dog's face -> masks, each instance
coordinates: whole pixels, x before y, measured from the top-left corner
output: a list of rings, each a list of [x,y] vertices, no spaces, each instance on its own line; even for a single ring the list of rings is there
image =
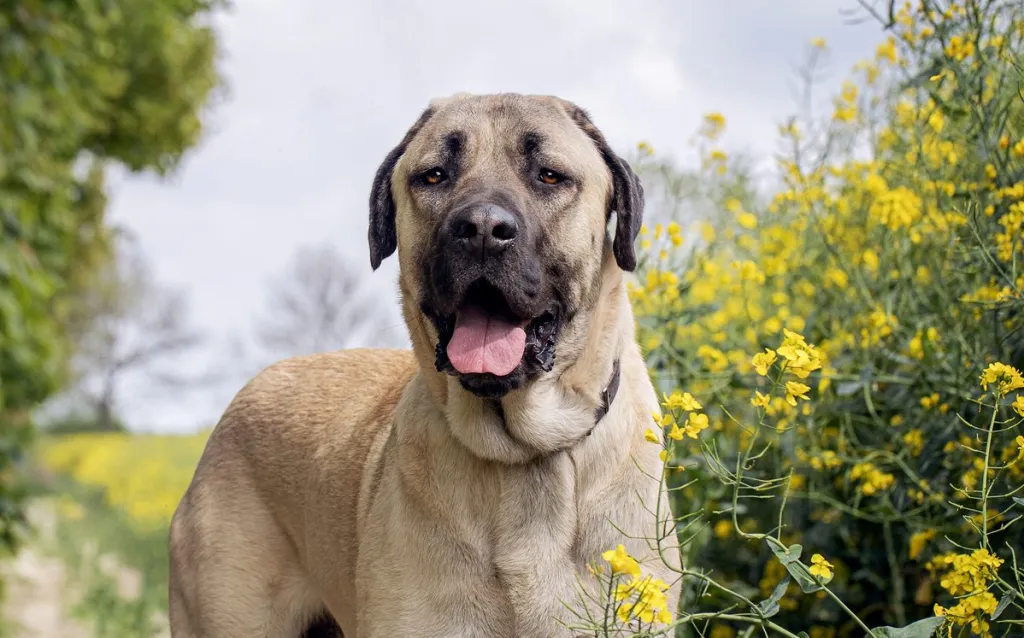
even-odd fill
[[[565,324],[597,302],[602,261],[610,250],[621,268],[632,271],[636,262],[633,245],[641,223],[644,190],[626,162],[614,154],[582,109],[555,97],[509,94],[476,96],[462,95],[433,102],[379,168],[371,193],[369,242],[373,268],[398,248],[402,288],[430,327],[438,370],[457,376],[464,388],[482,397],[500,397],[552,369]],[[616,212],[615,241],[608,239],[608,220]]]

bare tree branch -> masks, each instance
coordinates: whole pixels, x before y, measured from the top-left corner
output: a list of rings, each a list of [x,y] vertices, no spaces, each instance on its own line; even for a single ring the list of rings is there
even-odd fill
[[[356,269],[352,267],[339,250],[330,245],[303,247],[296,253],[286,273],[271,283],[264,315],[257,321],[254,332],[257,344],[268,354],[277,358],[334,350],[348,347],[361,337],[363,332],[381,320],[383,313],[379,299],[365,290]]]
[[[88,406],[100,428],[114,428],[122,386],[129,377],[141,379],[147,387],[180,391],[196,384],[197,380],[176,370],[174,359],[193,350],[203,342],[202,336],[189,325],[186,299],[180,292],[168,289],[155,282],[146,260],[130,236],[123,235],[118,240],[114,259],[100,274],[96,282],[76,298],[71,319],[67,327],[74,347],[71,363],[72,385],[62,398],[64,402]]]

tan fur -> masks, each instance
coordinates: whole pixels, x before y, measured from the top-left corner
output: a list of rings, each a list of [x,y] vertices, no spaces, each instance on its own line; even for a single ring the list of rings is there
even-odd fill
[[[634,322],[623,280],[605,232],[611,186],[609,170],[591,141],[554,97],[458,95],[432,103],[435,115],[412,140],[393,172],[397,177],[423,162],[433,128],[456,124],[472,131],[468,180],[483,182],[505,178],[502,144],[510,127],[523,119],[556,137],[562,158],[587,176],[574,211],[537,211],[557,259],[578,266],[570,285],[582,309],[559,336],[555,369],[502,399],[508,433],[485,402],[433,367],[436,332],[417,307],[419,279],[415,276],[433,226],[406,188],[394,186],[403,310],[414,351],[351,350],[285,360],[263,371],[238,393],[216,427],[171,527],[170,614],[173,638],[298,638],[313,615],[327,609],[349,638],[378,638],[391,636],[537,638],[575,635],[557,622],[578,623],[562,602],[583,614],[578,585],[594,585],[585,565],[620,543],[641,560],[646,572],[673,581],[644,539],[658,533],[652,510],[668,508],[656,478],[662,470],[657,447],[643,438],[659,405],[634,338]],[[621,385],[609,412],[586,437],[615,360],[621,360]]]

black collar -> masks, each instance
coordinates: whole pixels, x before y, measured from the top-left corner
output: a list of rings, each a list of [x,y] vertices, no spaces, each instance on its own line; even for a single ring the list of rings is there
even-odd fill
[[[618,391],[621,377],[620,360],[616,359],[613,363],[613,367],[611,377],[601,393],[602,405],[595,411],[595,426],[599,423],[604,416],[608,413]]]

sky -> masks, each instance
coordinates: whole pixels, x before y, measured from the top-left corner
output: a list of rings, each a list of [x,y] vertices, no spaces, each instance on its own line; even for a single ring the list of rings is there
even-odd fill
[[[857,10],[856,0],[635,0],[556,0],[489,3],[455,0],[442,3],[410,0],[235,0],[235,7],[215,19],[222,49],[219,65],[227,87],[205,114],[205,137],[170,178],[115,173],[110,184],[110,219],[133,230],[159,281],[188,294],[192,323],[207,336],[206,345],[179,362],[183,369],[202,376],[236,365],[229,343],[250,331],[264,305],[268,286],[302,247],[328,242],[338,247],[364,275],[367,287],[386,300],[390,316],[373,328],[402,343],[406,331],[397,313],[396,260],[371,273],[366,239],[368,189],[377,166],[431,99],[463,91],[555,94],[582,105],[620,153],[648,140],[658,153],[688,162],[690,140],[706,112],[721,112],[727,119],[726,148],[766,156],[774,151],[777,125],[796,109],[794,74],[815,37],[825,38],[828,48],[826,89],[837,86],[857,61],[871,55],[884,36],[876,22],[852,24],[848,12]],[[244,374],[174,395],[156,393],[130,379],[122,390],[125,421],[139,431],[188,432],[213,424],[245,380]]]

